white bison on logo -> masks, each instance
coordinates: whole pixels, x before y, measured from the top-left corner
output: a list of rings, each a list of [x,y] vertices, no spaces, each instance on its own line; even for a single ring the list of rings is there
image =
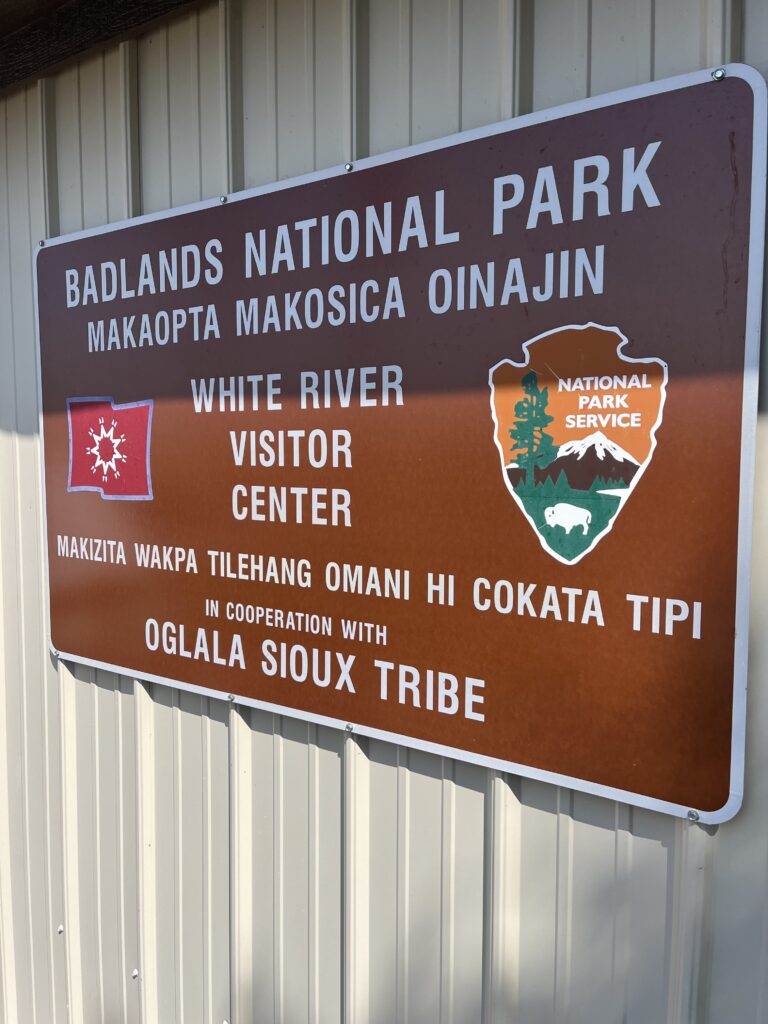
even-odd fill
[[[574,527],[582,527],[583,535],[587,535],[592,516],[589,510],[567,503],[560,502],[545,509],[544,514],[547,525],[550,527],[561,526],[568,535]]]

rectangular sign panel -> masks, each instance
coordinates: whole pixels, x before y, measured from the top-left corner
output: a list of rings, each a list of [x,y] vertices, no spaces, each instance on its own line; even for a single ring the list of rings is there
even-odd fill
[[[765,86],[754,70],[735,66],[625,91],[235,196],[45,242],[36,257],[51,643],[61,657],[181,685],[679,814],[718,822],[736,813],[742,792],[749,546],[765,192]]]

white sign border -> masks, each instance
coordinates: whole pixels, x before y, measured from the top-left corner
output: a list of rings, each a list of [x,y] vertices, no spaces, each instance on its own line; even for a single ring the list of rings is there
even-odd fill
[[[43,512],[41,522],[46,594],[46,625],[50,652],[59,659],[161,684],[246,707],[252,707],[447,757],[706,824],[719,824],[734,818],[743,801],[744,780],[751,543],[765,232],[766,192],[766,138],[768,133],[766,81],[754,67],[736,63],[710,68],[593,97],[399,149],[387,153],[219,197],[114,222],[41,241],[34,249],[33,261],[40,451],[39,469]],[[55,649],[51,637],[48,544],[37,258],[41,249],[210,208],[391,163],[417,155],[642,98],[706,84],[714,88],[726,77],[743,79],[752,89],[754,105],[750,220],[741,445],[730,790],[727,802],[715,811],[702,810],[595,783],[414,738],[229,693],[88,658]]]

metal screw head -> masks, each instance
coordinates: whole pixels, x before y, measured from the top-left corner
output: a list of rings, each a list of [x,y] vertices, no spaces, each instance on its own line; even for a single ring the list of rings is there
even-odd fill
[[[349,172],[353,170],[353,166],[354,166],[351,162],[347,162],[344,166],[346,171]]]
[[[58,928],[57,929],[57,934],[61,935],[64,931],[64,928],[63,924],[59,924]]]
[[[223,204],[227,202],[228,197],[225,195],[221,195],[219,198],[219,202]]]
[[[134,968],[131,974],[132,979],[136,980],[139,976],[139,973],[138,969]]]
[[[233,694],[228,694],[227,697],[228,701],[233,702],[235,701],[235,695]]]
[[[345,732],[350,735],[353,731],[353,726],[351,723],[347,723],[345,727]]]
[[[699,812],[693,809],[688,811],[687,816],[690,821],[695,822],[699,821],[700,817]]]
[[[45,243],[45,239],[41,239],[39,243],[40,247],[44,247]]]
[[[724,80],[727,74],[726,69],[721,67],[714,70],[711,76],[714,80],[718,82]]]

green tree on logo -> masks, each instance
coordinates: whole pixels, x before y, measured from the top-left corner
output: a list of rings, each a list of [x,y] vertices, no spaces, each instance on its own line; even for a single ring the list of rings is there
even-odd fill
[[[548,401],[548,388],[539,389],[537,374],[532,370],[522,378],[522,386],[526,396],[515,404],[515,425],[509,432],[513,445],[510,450],[519,466],[525,471],[525,487],[532,491],[535,486],[535,467],[543,468],[550,464],[556,456],[557,450],[552,438],[545,430],[554,418],[546,412]]]

